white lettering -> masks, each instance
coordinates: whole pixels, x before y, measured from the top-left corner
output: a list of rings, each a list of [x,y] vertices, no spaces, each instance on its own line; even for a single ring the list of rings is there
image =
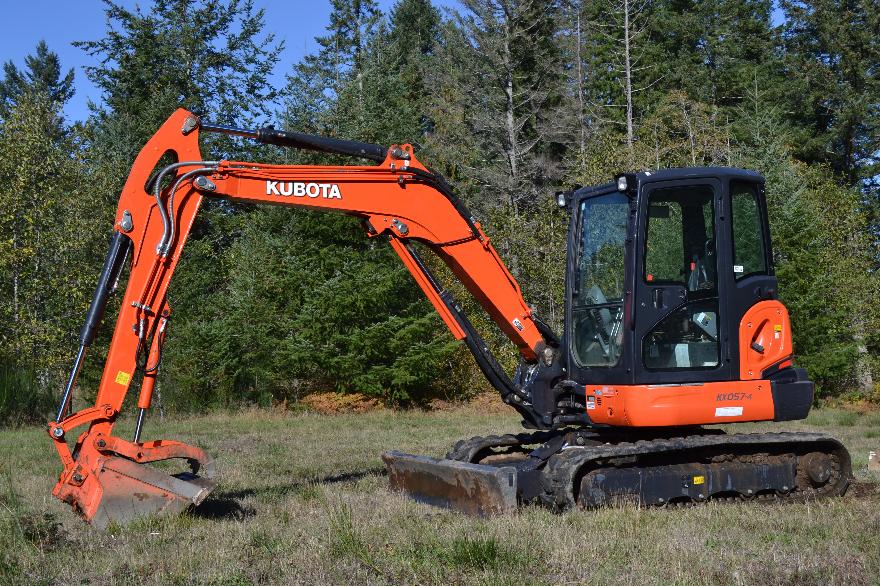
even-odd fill
[[[286,182],[272,181],[266,180],[266,195],[292,196],[299,197],[307,196],[311,198],[338,199],[342,199],[341,192],[337,184],[326,184],[295,182]]]

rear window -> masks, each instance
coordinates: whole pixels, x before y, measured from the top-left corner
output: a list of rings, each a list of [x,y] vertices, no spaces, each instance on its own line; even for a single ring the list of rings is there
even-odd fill
[[[767,269],[766,250],[757,187],[753,184],[733,182],[731,188],[734,276],[738,280],[750,275],[766,273]]]

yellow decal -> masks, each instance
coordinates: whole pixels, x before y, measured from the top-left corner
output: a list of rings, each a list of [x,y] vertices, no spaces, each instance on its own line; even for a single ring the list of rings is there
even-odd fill
[[[778,325],[774,325],[774,331],[779,332],[781,332],[783,328],[781,324],[776,324]]]
[[[694,476],[693,479],[693,484],[696,485],[700,485],[705,483],[705,479],[704,476]]]
[[[131,374],[121,370],[116,374],[115,382],[122,385],[128,385],[131,379]]]

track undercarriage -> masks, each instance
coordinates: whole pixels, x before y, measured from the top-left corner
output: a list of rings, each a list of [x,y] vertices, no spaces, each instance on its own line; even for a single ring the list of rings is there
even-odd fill
[[[382,455],[389,470],[391,488],[406,491],[417,500],[478,515],[508,512],[521,504],[538,503],[559,511],[574,507],[592,508],[630,502],[645,506],[663,506],[719,500],[784,499],[811,499],[843,495],[850,483],[851,465],[849,454],[839,441],[820,433],[725,434],[721,430],[687,428],[622,433],[572,429],[473,438],[457,442],[443,460],[392,452]]]

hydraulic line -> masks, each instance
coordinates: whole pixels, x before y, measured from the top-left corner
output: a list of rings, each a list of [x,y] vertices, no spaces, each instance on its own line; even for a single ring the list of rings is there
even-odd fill
[[[174,197],[182,182],[194,176],[205,174],[215,171],[218,167],[214,166],[208,166],[186,172],[177,179],[170,192],[169,196],[167,214],[169,218],[169,232],[166,242],[163,235],[162,248],[162,255],[166,254],[168,250],[173,244],[175,233],[174,208]]]
[[[411,245],[407,243],[405,246],[423,274],[453,315],[466,335],[463,341],[473,356],[479,368],[490,383],[501,395],[503,400],[511,406],[533,425],[539,427],[543,425],[540,417],[528,403],[531,398],[514,384],[488,349],[487,345],[455,301],[451,293],[440,286],[436,278]]]
[[[219,161],[189,161],[185,162],[180,162],[169,165],[163,168],[154,179],[154,196],[158,205],[163,225],[163,234],[157,249],[158,254],[164,254],[170,230],[170,221],[169,214],[162,202],[161,196],[162,186],[162,181],[167,173],[173,170],[183,167],[201,166],[203,167],[219,165]]]

